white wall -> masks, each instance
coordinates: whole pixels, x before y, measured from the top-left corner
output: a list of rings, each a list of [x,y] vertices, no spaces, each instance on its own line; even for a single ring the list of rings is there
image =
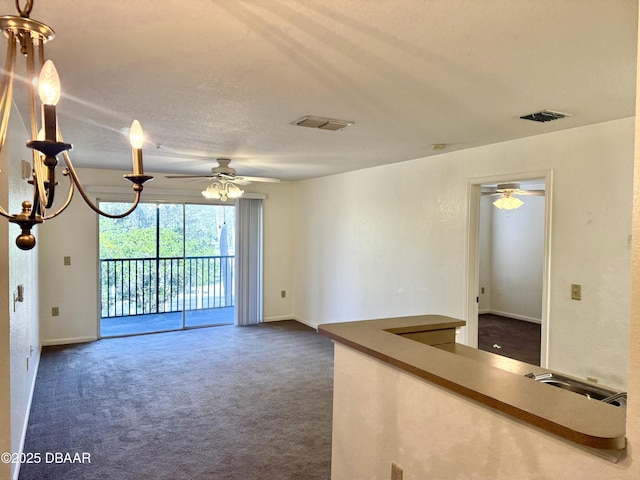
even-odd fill
[[[0,298],[0,452],[11,451],[11,364],[11,352],[10,335],[11,325],[10,318],[11,304],[11,284],[9,276],[9,250],[13,248],[9,238],[9,225],[3,219],[0,223],[0,237],[6,241],[0,242],[0,290],[2,294]],[[8,202],[8,188],[9,180],[6,174],[0,177],[0,202],[6,209]],[[0,168],[3,172],[7,172],[9,154],[4,149],[0,157]],[[9,478],[11,471],[11,465],[5,464],[0,464],[0,478]]]
[[[469,179],[527,172],[553,170],[551,270],[550,274],[549,367],[582,377],[590,376],[612,386],[625,387],[627,373],[631,211],[634,133],[634,118],[630,118],[584,127],[323,178],[296,183],[295,234],[296,239],[295,266],[296,299],[295,310],[297,317],[311,325],[323,323],[429,313],[436,313],[466,319],[467,192]],[[582,283],[582,302],[570,299],[571,283]]]
[[[509,211],[496,209],[492,204],[496,197],[482,197],[481,202],[480,218],[486,222],[480,224],[480,253],[489,256],[486,260],[480,259],[480,279],[485,281],[479,285],[485,288],[485,295],[480,294],[482,311],[539,323],[542,318],[542,291],[544,254],[545,198],[541,196],[525,196],[523,205],[518,209]]]
[[[523,425],[405,373],[341,346],[336,346],[336,377],[334,393],[334,431],[332,480],[389,479],[391,460],[404,467],[406,479],[439,478],[549,478],[581,478],[634,479],[640,476],[638,453],[640,449],[640,123],[630,133],[625,121],[621,121],[621,132],[613,132],[608,124],[586,128],[584,133],[594,133],[593,140],[584,139],[585,147],[566,145],[562,150],[573,158],[564,165],[557,161],[553,226],[555,230],[552,265],[552,310],[557,325],[571,310],[571,302],[566,301],[566,281],[581,274],[589,281],[589,297],[596,296],[609,307],[617,301],[624,305],[616,311],[622,322],[629,321],[629,338],[621,332],[603,338],[602,347],[610,345],[629,352],[627,426],[628,456],[619,466],[608,463],[537,430]],[[607,158],[606,150],[617,139],[632,137],[635,130],[632,260],[630,276],[627,271],[624,258],[629,255],[622,234],[627,225],[629,199],[617,196],[621,191],[626,198],[630,185],[619,174],[616,181],[607,169],[617,170],[621,161],[628,175],[626,153],[621,150]],[[598,337],[603,329],[593,320],[609,318],[599,312],[595,317],[584,313],[584,309],[598,307],[591,302],[585,307],[573,302],[574,314]],[[589,203],[580,189],[597,187],[591,194],[606,186],[615,198],[598,206]],[[579,168],[579,156],[592,142],[599,153],[585,157],[584,167]],[[561,188],[579,196],[575,199],[565,198],[562,202]],[[575,167],[575,187],[571,188],[571,164]],[[636,117],[640,116],[640,93],[636,97]],[[630,285],[631,297],[627,297],[625,285]],[[543,144],[535,152],[547,151]],[[566,132],[572,137],[583,132]],[[604,242],[600,249],[596,248],[597,241]],[[617,274],[621,280],[609,282]],[[557,348],[563,338],[554,340]]]
[[[77,193],[69,209],[60,216],[41,226],[38,238],[40,253],[40,313],[42,320],[42,344],[57,344],[96,340],[98,333],[98,310],[97,267],[98,261],[97,215],[85,205]],[[293,317],[292,249],[293,243],[291,222],[292,188],[288,182],[277,184],[252,184],[244,190],[268,194],[264,206],[264,315],[266,321]],[[199,202],[202,184],[167,180],[161,174],[153,174],[156,178],[145,187],[142,199]],[[130,184],[122,180],[122,172],[103,170],[79,169],[79,174],[84,185],[101,186],[123,186],[127,188]],[[112,193],[92,194],[93,199],[98,196],[105,200],[122,200],[130,197]],[[63,266],[63,256],[71,256],[71,266]],[[193,190],[193,195],[176,194],[175,190]],[[58,305],[60,316],[51,317],[51,309]],[[282,289],[289,293],[283,300],[280,295]]]
[[[335,345],[334,403],[332,457],[332,480],[389,480],[392,461],[402,468],[404,480],[446,480],[450,479],[533,480],[640,479],[640,463],[637,458],[637,432],[626,431],[630,441],[628,457],[618,464],[612,463],[565,440],[512,418],[340,344]]]
[[[40,355],[39,327],[37,314],[38,306],[38,287],[37,250],[21,251],[15,245],[15,239],[20,232],[19,227],[2,220],[0,224],[0,234],[6,241],[0,243],[0,289],[3,293],[0,299],[0,452],[22,452],[32,394]],[[0,157],[0,202],[11,214],[20,213],[22,200],[31,200],[32,190],[20,176],[20,159],[30,160],[30,151],[24,147],[24,140],[27,136],[15,109],[11,117],[7,141]],[[17,465],[0,463],[0,479],[17,475]],[[12,302],[19,284],[24,286],[24,302]]]

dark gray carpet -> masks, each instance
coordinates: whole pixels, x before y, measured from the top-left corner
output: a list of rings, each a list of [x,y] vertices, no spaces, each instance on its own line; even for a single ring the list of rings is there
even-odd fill
[[[297,479],[310,480],[330,478],[333,353],[332,342],[293,320],[246,327],[225,326],[106,340],[77,346],[48,348],[43,353],[37,379],[24,452],[41,453],[40,464],[24,464],[19,479],[119,479],[235,479],[250,480]],[[46,463],[45,452],[90,453],[91,464]]]
[[[478,348],[482,350],[508,357],[534,365],[540,365],[541,325],[534,323],[491,314],[479,314],[478,319]]]

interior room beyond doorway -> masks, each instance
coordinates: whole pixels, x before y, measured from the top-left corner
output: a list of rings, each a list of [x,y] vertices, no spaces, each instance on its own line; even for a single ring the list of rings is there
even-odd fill
[[[541,327],[543,319],[543,283],[545,251],[545,179],[537,180],[517,181],[481,184],[478,243],[479,247],[478,324],[478,348],[526,362],[541,365]]]

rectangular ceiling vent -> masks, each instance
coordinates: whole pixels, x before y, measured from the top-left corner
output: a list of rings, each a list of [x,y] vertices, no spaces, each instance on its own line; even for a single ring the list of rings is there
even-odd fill
[[[337,131],[354,124],[354,122],[345,121],[320,117],[312,116],[305,116],[291,123],[293,125],[320,129],[327,130]]]
[[[519,117],[522,119],[529,120],[537,122],[547,122],[573,116],[571,114],[563,113],[555,111],[549,110],[543,110],[538,112],[537,112],[526,115]]]

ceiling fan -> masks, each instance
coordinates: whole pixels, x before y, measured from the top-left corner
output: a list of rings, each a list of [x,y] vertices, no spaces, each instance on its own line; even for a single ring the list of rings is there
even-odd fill
[[[231,160],[227,158],[217,158],[218,166],[212,168],[210,174],[204,175],[167,175],[166,178],[174,179],[178,178],[187,179],[206,180],[212,182],[209,186],[201,192],[205,198],[219,200],[225,202],[230,198],[234,199],[240,197],[245,192],[236,185],[246,185],[252,182],[280,182],[278,178],[238,176],[235,169],[229,166]]]
[[[267,177],[238,176],[235,169],[229,166],[231,159],[227,158],[216,158],[218,166],[212,168],[210,174],[202,175],[168,175],[164,178],[177,179],[198,179],[212,181],[229,182],[241,185],[246,185],[252,182],[270,182],[275,183],[280,182],[280,179]]]
[[[545,190],[520,190],[520,183],[502,183],[504,184],[499,184],[495,187],[489,187],[485,190],[480,192],[482,196],[500,196],[493,204],[499,209],[510,210],[517,209],[525,203],[517,197],[526,195],[541,196],[545,196]]]

